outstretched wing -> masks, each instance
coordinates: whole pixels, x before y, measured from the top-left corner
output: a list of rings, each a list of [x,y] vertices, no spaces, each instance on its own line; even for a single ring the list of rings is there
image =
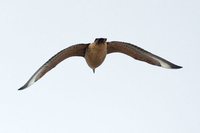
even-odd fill
[[[146,62],[150,64],[160,66],[165,68],[174,69],[178,69],[183,67],[174,64],[162,58],[147,51],[141,48],[129,43],[114,41],[110,42],[109,41],[107,47],[108,53],[109,55],[109,53],[118,52],[123,53],[132,57],[138,60]]]
[[[86,48],[87,48],[89,44],[76,44],[78,45],[73,45],[59,52],[51,58],[36,71],[32,76],[26,83],[24,83],[26,84],[17,90],[21,90],[24,89],[28,87],[38,80],[43,76],[49,71],[62,61],[67,58],[74,56],[83,56],[84,58]]]

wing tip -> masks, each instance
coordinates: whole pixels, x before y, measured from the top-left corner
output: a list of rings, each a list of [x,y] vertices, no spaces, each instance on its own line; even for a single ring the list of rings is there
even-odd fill
[[[23,90],[28,87],[27,86],[27,85],[25,85],[21,87],[17,90],[21,91],[19,90]]]
[[[184,67],[180,66],[174,64],[170,66],[172,67],[170,68],[175,69],[180,69]]]
[[[18,89],[19,91],[22,90],[23,90],[30,86],[31,84],[28,83],[30,82],[27,83]]]
[[[169,63],[165,63],[161,62],[160,65],[161,67],[169,69],[180,69],[184,67],[177,65],[176,65],[172,63],[168,62]]]

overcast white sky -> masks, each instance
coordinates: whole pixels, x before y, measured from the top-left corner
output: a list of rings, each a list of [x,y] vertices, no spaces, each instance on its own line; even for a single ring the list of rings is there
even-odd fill
[[[1,62],[0,69],[0,132],[3,133],[75,133],[190,133],[200,133],[200,87],[199,83],[200,75],[200,63],[199,59],[200,55],[200,4],[199,0],[57,0],[53,1],[45,0],[0,0],[0,58]],[[48,73],[40,80],[26,90],[22,91],[17,91],[41,65],[57,52],[73,44],[91,42],[97,37],[106,37],[110,41],[114,40],[130,42],[179,65],[183,66],[183,69],[177,70],[171,70],[157,67],[141,62],[135,60],[125,55],[119,54],[113,54],[108,56],[103,64],[97,69],[94,75],[83,58],[74,57],[64,61],[54,69]]]

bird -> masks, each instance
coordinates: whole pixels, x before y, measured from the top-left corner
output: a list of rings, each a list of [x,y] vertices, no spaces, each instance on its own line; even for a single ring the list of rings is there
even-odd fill
[[[62,50],[56,54],[40,67],[30,78],[22,87],[17,90],[22,90],[30,86],[41,78],[49,71],[55,67],[58,64],[69,57],[78,56],[85,58],[86,61],[89,67],[92,69],[93,73],[95,73],[95,69],[101,65],[104,61],[107,55],[107,54],[116,53],[116,52],[125,54],[137,60],[143,61],[152,65],[170,69],[179,69],[183,67],[170,62],[167,60],[149,52],[133,44],[125,42],[117,41],[112,41],[108,42],[106,38],[97,38],[91,43],[86,43],[76,44],[66,48]]]

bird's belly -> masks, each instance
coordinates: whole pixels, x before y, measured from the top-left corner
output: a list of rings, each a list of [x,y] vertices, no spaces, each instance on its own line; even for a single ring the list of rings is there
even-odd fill
[[[85,57],[86,61],[90,68],[91,67],[92,69],[96,68],[102,64],[106,56],[107,52],[106,50],[88,50],[85,55]]]

